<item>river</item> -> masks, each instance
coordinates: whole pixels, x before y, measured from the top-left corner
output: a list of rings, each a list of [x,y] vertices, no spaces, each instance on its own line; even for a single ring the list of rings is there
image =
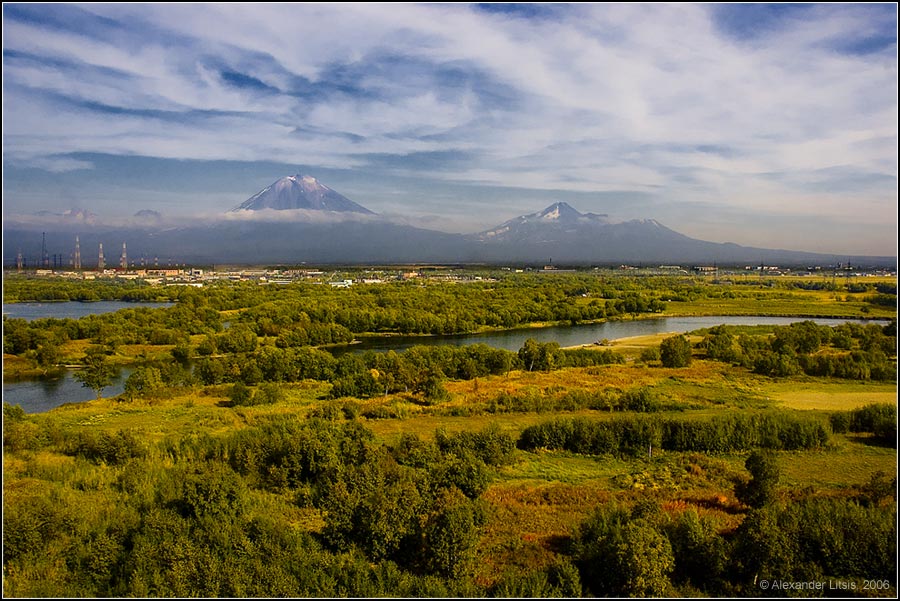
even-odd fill
[[[670,317],[624,321],[609,321],[604,323],[540,328],[529,328],[472,334],[441,336],[398,336],[366,338],[353,344],[333,346],[327,349],[336,355],[351,352],[364,352],[368,350],[383,352],[390,350],[401,351],[416,345],[452,345],[459,346],[483,343],[493,347],[513,351],[517,351],[529,337],[541,342],[558,342],[561,347],[588,345],[605,339],[610,340],[629,337],[662,333],[680,333],[722,325],[786,325],[807,320],[801,317],[728,316]],[[864,322],[857,320],[816,318],[810,320],[822,325],[832,326],[850,322],[888,324],[883,320]]]
[[[3,402],[13,405],[20,405],[26,413],[36,413],[45,412],[66,403],[76,403],[93,400],[97,397],[95,391],[89,388],[83,387],[81,383],[74,379],[70,370],[63,370],[56,376],[37,379],[22,379],[3,383]],[[132,369],[124,368],[114,377],[112,385],[103,389],[102,397],[112,397],[121,394],[124,390],[124,383]]]
[[[89,302],[67,301],[65,302],[32,302],[3,304],[2,309],[3,316],[11,318],[20,318],[29,321],[42,318],[71,318],[76,319],[93,314],[100,314],[112,312],[122,309],[143,307],[156,308],[170,307],[174,304],[166,302],[145,302],[101,301]]]
[[[358,343],[332,347],[328,350],[337,355],[348,352],[364,352],[370,350],[377,352],[401,351],[415,345],[439,345],[446,344],[459,346],[483,343],[496,348],[517,351],[529,337],[542,342],[558,342],[562,347],[590,344],[605,339],[610,340],[634,336],[662,333],[680,333],[721,325],[785,325],[805,320],[796,317],[726,316],[709,316],[705,317],[673,317],[627,321],[617,321],[584,325],[521,329],[475,334],[447,336],[395,336],[365,339]],[[67,371],[57,377],[3,383],[3,402],[21,405],[26,413],[44,412],[65,403],[89,401],[96,397],[91,389],[85,388]],[[103,391],[103,397],[116,396],[123,391],[124,381],[131,370],[123,369],[116,383]],[[859,321],[843,319],[811,319],[817,323],[830,326]],[[864,322],[886,324],[883,320]]]

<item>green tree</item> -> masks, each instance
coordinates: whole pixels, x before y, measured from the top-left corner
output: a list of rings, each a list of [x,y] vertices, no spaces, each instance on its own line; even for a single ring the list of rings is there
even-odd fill
[[[436,403],[449,399],[449,394],[444,385],[444,378],[440,370],[429,370],[416,388],[416,391],[423,393],[423,399],[430,404]]]
[[[59,363],[61,354],[58,346],[52,342],[46,341],[38,346],[36,353],[36,358],[39,365],[43,367],[48,367],[53,366]]]
[[[181,341],[173,348],[171,352],[174,359],[181,364],[187,365],[191,356],[191,351],[189,343],[184,341]]]
[[[670,588],[669,574],[674,570],[675,562],[672,547],[667,537],[657,530],[648,519],[636,518],[629,510],[615,506],[601,506],[581,524],[574,546],[576,563],[581,573],[581,580],[589,593],[595,596],[632,596],[637,597],[666,596]]]
[[[229,397],[233,406],[243,406],[251,404],[253,397],[253,391],[242,382],[236,382],[231,388],[229,392]]]
[[[660,345],[660,358],[663,366],[671,368],[685,367],[691,364],[691,347],[689,341],[682,335],[677,335],[664,339]]]
[[[114,369],[109,363],[102,348],[94,346],[88,348],[85,360],[85,368],[75,371],[73,377],[81,383],[83,387],[90,388],[94,390],[97,394],[97,400],[101,399],[103,389],[111,384],[114,373]]]
[[[207,334],[197,347],[198,354],[202,356],[207,356],[215,354],[217,351],[217,342],[214,336]]]
[[[666,532],[673,549],[675,560],[673,580],[681,583],[688,582],[697,587],[708,592],[714,592],[711,588],[721,579],[727,562],[727,548],[723,539],[718,535],[714,521],[708,518],[701,518],[695,509],[680,513],[667,527]]]
[[[671,585],[668,577],[675,565],[673,551],[668,539],[645,521],[640,519],[629,522],[623,529],[622,538],[615,549],[615,559],[621,578],[619,594],[635,597],[665,597]]]
[[[164,387],[160,370],[154,367],[138,367],[130,374],[125,383],[124,390],[126,394],[131,398],[138,396],[145,396],[157,392]]]
[[[549,371],[555,367],[558,362],[559,348],[559,344],[554,342],[546,343],[539,343],[534,339],[528,338],[518,352],[518,356],[527,371]]]
[[[217,337],[216,342],[219,350],[228,353],[234,353],[251,352],[255,350],[258,343],[258,339],[256,335],[247,325],[242,324],[238,324],[233,326]]]
[[[780,477],[780,471],[774,454],[766,451],[758,450],[752,452],[746,461],[745,466],[751,474],[751,480],[739,483],[735,489],[735,494],[740,501],[752,507],[757,508],[764,506],[774,499],[776,486]]]
[[[424,549],[426,556],[426,563],[430,571],[451,578],[459,578],[465,571],[472,561],[477,537],[477,531],[472,503],[464,494],[455,488],[444,489],[435,501],[432,514],[425,525],[424,534]]]

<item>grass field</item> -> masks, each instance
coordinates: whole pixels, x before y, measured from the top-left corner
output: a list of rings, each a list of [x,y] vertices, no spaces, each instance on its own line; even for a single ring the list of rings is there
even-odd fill
[[[72,507],[74,517],[88,521],[115,514],[120,506],[122,482],[128,480],[136,497],[153,498],[158,474],[175,464],[170,449],[195,438],[228,436],[237,430],[260,425],[276,415],[304,419],[322,409],[354,404],[361,416],[356,419],[374,434],[374,444],[395,445],[404,433],[431,440],[439,428],[451,433],[482,430],[493,425],[516,440],[525,428],[558,417],[581,417],[596,421],[635,415],[625,411],[581,409],[562,411],[552,409],[553,402],[572,392],[619,394],[639,388],[648,388],[662,409],[652,415],[687,420],[705,420],[738,412],[801,411],[827,423],[830,412],[851,410],[873,403],[897,404],[897,382],[863,382],[804,376],[771,379],[725,363],[695,358],[688,368],[665,368],[640,361],[641,350],[658,345],[669,333],[615,340],[605,347],[626,356],[625,364],[535,372],[518,371],[466,381],[447,381],[448,400],[430,405],[408,393],[365,399],[327,399],[331,384],[314,381],[279,384],[283,399],[273,405],[229,407],[229,384],[170,392],[165,397],[141,399],[110,398],[68,405],[26,419],[53,441],[86,433],[129,431],[151,448],[140,464],[140,474],[126,467],[93,463],[61,452],[63,446],[4,453],[4,503],[30,505],[44,499]],[[745,465],[749,453],[689,453],[649,450],[639,456],[586,456],[563,451],[514,451],[510,463],[490,469],[491,481],[482,498],[485,514],[477,545],[474,579],[485,588],[511,573],[526,574],[549,565],[563,555],[579,524],[599,506],[613,502],[630,506],[649,500],[671,515],[691,509],[711,519],[720,533],[734,532],[748,511],[736,498],[735,484],[749,475]],[[850,496],[879,472],[897,476],[897,449],[874,445],[870,435],[833,434],[824,449],[775,453],[781,474],[776,495],[787,501],[801,495]],[[277,493],[253,489],[249,501],[253,513],[276,517],[284,527],[320,533],[325,522],[321,511],[299,502],[297,491]],[[499,394],[529,398],[538,410],[490,413],[486,408]],[[119,361],[166,352],[159,347],[120,347]],[[376,420],[364,417],[366,409],[385,407],[396,417]],[[85,342],[66,343],[65,353],[73,357],[84,352]],[[688,310],[722,312],[703,300]],[[836,303],[822,297],[821,309],[832,315]],[[787,300],[760,298],[759,302],[773,308]],[[774,313],[756,308],[746,314]]]
[[[884,307],[866,302],[871,293],[852,293],[845,291],[787,289],[761,286],[751,278],[737,278],[734,285],[729,287],[729,291],[720,298],[700,298],[689,301],[667,301],[664,314],[684,316],[699,315],[757,315],[860,318],[887,318],[896,317],[896,307]],[[896,280],[888,278],[865,278],[867,284],[887,283],[896,285]]]

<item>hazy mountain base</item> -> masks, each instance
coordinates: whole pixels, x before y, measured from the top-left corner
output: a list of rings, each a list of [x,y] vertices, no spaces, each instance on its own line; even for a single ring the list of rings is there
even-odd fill
[[[82,263],[95,266],[98,243],[105,243],[108,264],[117,264],[121,243],[126,241],[131,262],[137,264],[140,257],[193,264],[336,263],[351,264],[397,262],[428,263],[474,263],[589,264],[612,265],[624,264],[789,265],[834,265],[849,261],[855,265],[896,267],[896,257],[851,257],[783,250],[762,249],[695,240],[648,220],[611,224],[590,222],[565,228],[527,230],[526,235],[489,238],[481,234],[463,235],[427,230],[364,215],[344,219],[323,211],[315,220],[291,219],[284,210],[269,213],[284,213],[279,221],[264,221],[260,215],[163,229],[125,228],[79,225],[66,228],[5,223],[3,241],[4,265],[12,265],[19,250],[33,263],[41,254],[42,232],[47,234],[48,253],[61,255],[63,266],[69,265],[76,235],[80,236]]]

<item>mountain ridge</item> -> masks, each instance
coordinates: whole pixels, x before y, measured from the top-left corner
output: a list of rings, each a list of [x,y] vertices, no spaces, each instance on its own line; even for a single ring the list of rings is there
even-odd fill
[[[325,186],[313,177],[299,174],[281,178],[218,219],[163,221],[156,215],[120,226],[56,218],[54,233],[44,224],[27,218],[11,228],[8,220],[4,227],[3,250],[6,265],[22,250],[31,253],[40,246],[42,230],[49,233],[48,240],[71,239],[81,233],[82,247],[107,240],[127,241],[130,256],[171,256],[180,262],[211,263],[229,262],[250,264],[295,262],[348,263],[397,262],[427,262],[596,264],[671,263],[706,264],[810,263],[829,264],[849,258],[844,255],[758,248],[693,239],[649,218],[613,223],[606,214],[581,213],[566,202],[555,202],[542,210],[516,217],[479,233],[463,235],[420,228],[387,219]],[[896,264],[896,257],[864,257],[879,264]],[[151,211],[140,211],[148,217]]]

